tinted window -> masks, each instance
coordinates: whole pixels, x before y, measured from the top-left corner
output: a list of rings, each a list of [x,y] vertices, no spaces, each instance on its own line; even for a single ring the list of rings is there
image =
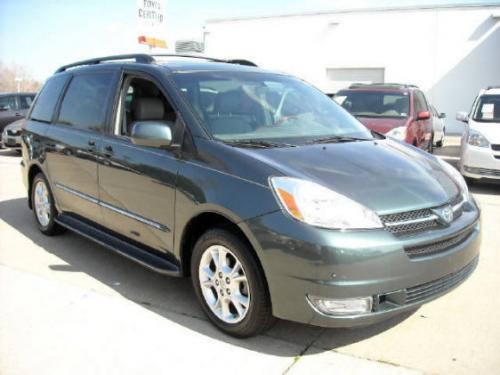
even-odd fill
[[[50,122],[52,119],[54,110],[62,90],[69,76],[54,76],[47,81],[41,91],[37,99],[33,109],[30,117],[35,120]]]
[[[15,97],[13,96],[2,96],[4,97],[0,97],[0,106],[3,107],[4,107],[10,110],[16,110],[17,105],[16,104]]]
[[[79,75],[74,77],[70,83],[62,102],[58,123],[73,126],[80,129],[98,131],[102,129],[105,119],[107,105],[107,101],[112,81],[112,76],[107,74],[96,74],[92,75]]]
[[[20,108],[23,109],[29,109],[33,101],[34,97],[35,96],[21,96],[19,97],[20,101]]]
[[[407,92],[379,91],[340,91],[335,95],[334,100],[355,116],[366,117],[396,118],[403,117],[407,117],[409,113],[409,96]]]

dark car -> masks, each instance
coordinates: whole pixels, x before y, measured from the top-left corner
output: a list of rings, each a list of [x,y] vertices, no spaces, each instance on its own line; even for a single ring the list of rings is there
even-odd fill
[[[346,109],[368,128],[406,142],[422,149],[432,152],[434,141],[434,134],[431,111],[430,107],[424,93],[417,86],[402,84],[358,84],[352,85],[347,89],[340,90],[335,96],[335,100]]]
[[[0,93],[0,147],[2,144],[2,135],[4,131],[5,126],[26,116],[27,113],[35,97],[36,93]]]
[[[241,337],[255,334],[268,328],[275,317],[326,327],[343,327],[369,324],[412,309],[449,291],[469,276],[477,265],[480,242],[480,212],[462,177],[452,166],[422,151],[369,131],[346,111],[315,88],[291,76],[264,71],[240,59],[239,64],[204,58],[183,58],[176,56],[126,55],[85,61],[60,68],[46,83],[33,106],[22,136],[24,182],[38,227],[45,234],[54,235],[66,227],[159,273],[175,276],[190,276],[199,302],[210,320],[224,332]]]

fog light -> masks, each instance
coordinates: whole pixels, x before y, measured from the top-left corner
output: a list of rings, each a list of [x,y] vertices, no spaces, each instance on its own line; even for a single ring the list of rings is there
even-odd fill
[[[368,313],[372,310],[373,302],[373,297],[365,297],[342,299],[334,299],[319,297],[308,295],[307,298],[310,304],[318,311],[324,314],[331,315],[351,315]]]

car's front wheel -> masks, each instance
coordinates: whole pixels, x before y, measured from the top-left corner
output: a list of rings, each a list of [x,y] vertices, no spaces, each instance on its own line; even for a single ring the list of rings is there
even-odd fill
[[[195,291],[204,311],[211,321],[221,330],[231,335],[239,337],[248,337],[264,331],[272,324],[273,320],[269,295],[263,274],[249,246],[238,237],[229,231],[218,229],[212,229],[203,234],[197,242],[194,248],[191,261],[191,274]]]

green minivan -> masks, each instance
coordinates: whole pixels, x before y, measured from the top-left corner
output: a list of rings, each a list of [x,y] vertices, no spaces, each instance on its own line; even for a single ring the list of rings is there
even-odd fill
[[[37,225],[44,234],[55,235],[68,228],[155,271],[172,276],[191,277],[196,295],[206,315],[219,328],[230,335],[245,337],[265,331],[278,318],[327,327],[348,327],[372,324],[437,298],[464,281],[477,266],[480,243],[480,212],[462,177],[452,166],[424,151],[369,130],[324,94],[300,79],[260,69],[248,61],[165,55],[134,54],[94,59],[63,66],[48,79],[29,112],[22,140],[24,182]]]

